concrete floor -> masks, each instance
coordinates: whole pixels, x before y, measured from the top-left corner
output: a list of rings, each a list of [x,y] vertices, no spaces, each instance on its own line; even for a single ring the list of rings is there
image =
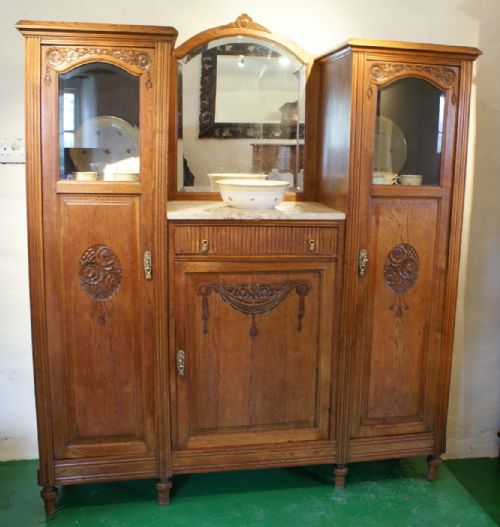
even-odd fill
[[[331,466],[265,470],[181,476],[174,478],[171,505],[163,507],[157,506],[153,480],[65,487],[60,494],[57,516],[46,523],[36,481],[37,461],[0,462],[0,527],[29,527],[38,525],[92,527],[164,526],[169,527],[261,527],[274,526],[297,527],[404,527],[494,527],[496,523],[476,500],[445,465],[441,466],[438,480],[431,482],[426,481],[426,464],[423,458],[407,460],[352,464],[345,490],[333,490],[331,484]],[[491,470],[496,489],[492,495],[500,500],[500,478],[497,468]],[[465,479],[473,483],[474,478],[468,478],[466,467],[457,465],[453,470],[460,468]],[[484,467],[475,474],[483,480]]]

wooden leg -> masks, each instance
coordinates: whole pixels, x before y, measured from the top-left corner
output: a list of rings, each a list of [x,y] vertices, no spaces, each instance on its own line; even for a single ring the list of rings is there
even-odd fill
[[[161,505],[165,505],[169,504],[170,500],[170,491],[172,487],[172,483],[168,478],[163,480],[158,480],[156,484],[156,488],[158,495],[158,503]]]
[[[427,477],[429,481],[434,481],[437,477],[438,469],[442,462],[441,457],[438,455],[435,456],[433,455],[427,457],[428,465],[428,472]]]
[[[51,517],[55,515],[56,511],[56,503],[58,492],[58,488],[51,486],[47,486],[42,488],[40,495],[44,501],[45,512],[47,517]]]
[[[334,472],[335,488],[338,489],[343,489],[345,486],[345,480],[348,473],[348,467],[344,464],[339,464],[334,466]]]

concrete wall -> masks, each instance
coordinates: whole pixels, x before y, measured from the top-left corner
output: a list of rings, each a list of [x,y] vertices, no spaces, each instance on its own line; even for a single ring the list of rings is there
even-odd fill
[[[500,61],[500,13],[497,0],[389,0],[348,2],[337,0],[311,0],[302,3],[277,0],[211,0],[149,0],[125,4],[116,0],[90,0],[77,4],[59,0],[20,0],[2,3],[0,61],[2,68],[0,107],[0,138],[23,137],[23,50],[22,39],[13,26],[18,19],[31,19],[172,25],[179,30],[179,44],[201,30],[234,20],[241,12],[248,12],[255,20],[274,31],[289,37],[311,53],[321,54],[349,37],[377,38],[478,46],[485,52],[478,62],[474,82],[474,93],[464,236],[448,431],[448,455],[452,457],[493,456],[499,452],[496,432],[500,427],[500,280],[496,268],[500,259],[500,209],[496,203],[500,194],[500,75],[498,65]],[[0,285],[0,459],[35,458],[37,453],[31,358],[26,240],[24,171],[22,166],[0,165]]]

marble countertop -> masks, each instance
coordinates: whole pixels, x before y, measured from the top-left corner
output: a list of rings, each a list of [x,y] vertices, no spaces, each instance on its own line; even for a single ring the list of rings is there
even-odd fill
[[[345,220],[345,214],[329,207],[313,202],[283,202],[274,209],[262,210],[256,210],[238,209],[226,206],[222,201],[168,201],[167,206],[167,219],[172,220]]]

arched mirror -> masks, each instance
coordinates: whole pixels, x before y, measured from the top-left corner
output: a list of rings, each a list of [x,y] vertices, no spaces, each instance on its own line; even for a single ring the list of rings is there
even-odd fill
[[[178,197],[187,199],[206,193],[208,198],[217,196],[218,188],[215,182],[226,177],[241,177],[282,180],[289,182],[289,192],[302,193],[304,188],[305,90],[311,57],[294,44],[275,36],[246,15],[242,15],[233,23],[206,31],[195,36],[174,51],[177,62],[177,139],[176,180],[170,187]]]

